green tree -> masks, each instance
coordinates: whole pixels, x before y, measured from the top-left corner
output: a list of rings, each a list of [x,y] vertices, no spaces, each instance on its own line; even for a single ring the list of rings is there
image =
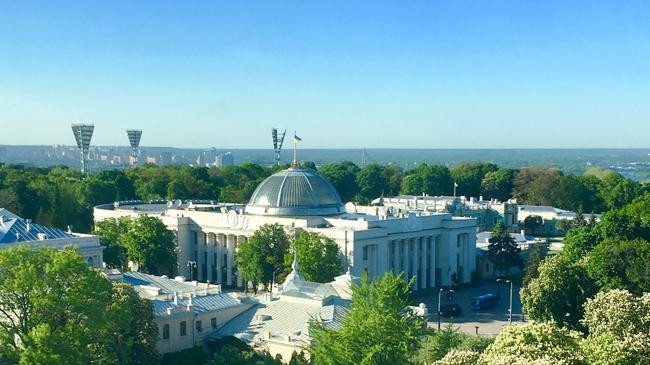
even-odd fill
[[[154,319],[154,307],[151,301],[142,299],[131,285],[123,283],[113,283],[112,297],[105,315],[105,326],[101,329],[100,338],[104,339],[97,347],[101,352],[103,357],[108,360],[102,363],[143,365],[156,364],[160,359],[156,346],[158,339],[158,329]]]
[[[394,165],[387,165],[382,168],[382,173],[387,183],[387,189],[384,193],[388,196],[395,196],[399,194],[401,190],[401,186],[404,175],[402,168],[398,166]]]
[[[415,363],[424,364],[430,364],[434,361],[440,360],[452,350],[460,346],[463,341],[465,335],[461,333],[450,323],[441,330],[433,333],[425,337],[421,340],[421,346],[414,360]]]
[[[514,182],[513,197],[516,198],[519,204],[542,205],[552,205],[555,201],[554,192],[559,183],[562,174],[558,169],[536,168],[525,168],[520,170]]]
[[[0,250],[0,343],[0,363],[40,364],[155,364],[158,356],[155,347],[157,336],[151,303],[140,299],[132,288],[121,285],[113,285],[110,280],[97,271],[88,268],[76,250],[31,249],[21,246]]]
[[[262,283],[267,284],[271,282],[274,272],[282,270],[285,259],[285,255],[289,247],[289,238],[283,226],[279,224],[264,224],[246,241],[238,245],[238,251],[235,257],[236,264],[241,275],[248,281],[253,282],[253,289],[257,291],[257,284]]]
[[[333,240],[318,233],[312,232],[302,231],[298,239],[294,240],[291,245],[297,256],[298,261],[300,265],[300,270],[306,280],[314,282],[325,283],[333,281],[335,277],[342,273],[340,252],[337,243]],[[285,255],[285,271],[289,273],[293,259],[293,255]]]
[[[167,191],[166,198],[170,200],[181,199],[187,199],[192,198],[187,188],[184,183],[178,180],[172,180],[167,186]]]
[[[174,273],[176,269],[176,265],[175,236],[165,225],[159,218],[143,215],[141,215],[130,224],[126,233],[123,234],[120,242],[126,250],[128,259],[138,265],[140,271],[157,275],[164,274],[169,275]]]
[[[579,320],[583,317],[583,304],[596,293],[596,288],[593,282],[588,276],[584,267],[578,262],[572,261],[562,255],[546,258],[539,268],[539,276],[531,281],[520,290],[521,301],[525,311],[532,320],[539,321],[553,321],[559,324],[565,324],[576,328],[580,328]]]
[[[488,365],[507,364],[533,364],[540,360],[545,360],[549,363],[576,365],[587,364],[580,346],[581,334],[559,326],[553,323],[531,323],[523,325],[515,325],[507,326],[496,338],[493,344],[488,347],[482,357],[482,361]]]
[[[530,215],[524,219],[524,227],[526,231],[533,235],[534,235],[542,228],[544,223],[542,217],[537,215]]]
[[[623,207],[625,205],[630,203],[640,195],[641,189],[639,183],[626,178],[617,173],[612,173],[603,178],[602,181],[600,193],[607,206],[611,209],[615,209]]]
[[[310,169],[316,171],[317,169],[316,165],[314,162],[310,161],[305,161],[300,164],[300,168],[306,169]]]
[[[7,209],[13,213],[18,215],[22,214],[22,207],[17,194],[12,188],[6,188],[4,189],[0,189],[0,207]]]
[[[396,276],[389,272],[372,283],[364,273],[359,285],[352,284],[352,302],[348,314],[339,330],[330,330],[317,321],[310,322],[310,333],[312,337],[312,345],[309,350],[315,364],[358,364],[362,365],[379,364],[409,364],[411,355],[417,350],[419,337],[422,333],[424,323],[409,310],[411,283],[404,281],[403,274]]]
[[[127,217],[123,217],[119,218],[110,218],[97,222],[93,233],[100,236],[100,243],[104,246],[103,259],[106,264],[109,268],[117,268],[122,270],[126,269],[128,261],[127,255],[127,251],[122,240],[123,235],[129,230],[132,224],[132,220]]]
[[[529,248],[528,253],[528,259],[526,264],[524,277],[523,280],[523,284],[524,286],[528,285],[531,281],[539,276],[539,267],[543,261],[545,257],[545,250],[541,244],[537,243]]]
[[[566,235],[564,242],[564,248],[562,254],[573,261],[578,261],[596,246],[601,240],[601,236],[597,230],[587,226],[581,226],[570,230]]]
[[[608,239],[597,245],[588,255],[586,263],[586,268],[589,275],[603,290],[618,289],[626,289],[635,294],[639,295],[645,292],[650,292],[650,243],[644,240],[640,239],[630,241],[622,240]]]
[[[406,175],[402,183],[402,190],[403,194],[414,195],[428,194],[429,195],[451,195],[453,191],[453,183],[450,171],[446,166],[438,165],[430,165],[423,163]]]
[[[502,168],[495,171],[488,171],[481,182],[481,192],[486,198],[495,199],[502,201],[506,201],[512,197],[512,191],[514,186],[514,182],[519,170],[506,168]]]
[[[432,364],[437,365],[472,365],[481,364],[481,354],[475,351],[457,350],[454,349],[449,352],[441,359]]]
[[[362,204],[366,204],[373,200],[382,196],[387,192],[388,183],[381,167],[375,164],[364,166],[357,174],[356,179],[359,189],[356,200]]]
[[[522,267],[522,259],[520,255],[521,250],[516,243],[514,239],[504,226],[502,222],[499,222],[495,227],[489,240],[488,251],[488,258],[494,265],[497,270],[506,275],[508,275],[510,267]]]
[[[458,195],[464,195],[468,197],[478,197],[481,192],[481,185],[487,173],[498,171],[498,167],[494,164],[490,163],[477,162],[479,163],[462,163],[454,167],[451,171],[452,178],[459,185],[457,189]]]
[[[343,202],[348,202],[353,200],[359,190],[359,187],[356,180],[356,175],[359,170],[359,168],[351,162],[343,161],[345,162],[328,164],[321,167],[318,172],[326,178],[335,188],[338,192]]]

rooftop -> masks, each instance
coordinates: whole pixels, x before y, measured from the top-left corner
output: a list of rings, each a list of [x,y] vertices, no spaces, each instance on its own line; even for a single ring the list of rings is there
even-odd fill
[[[159,316],[171,315],[175,313],[187,313],[191,311],[197,313],[210,312],[242,305],[241,300],[234,294],[221,293],[219,286],[202,283],[184,281],[182,277],[171,279],[164,276],[158,276],[137,272],[124,272],[126,273],[109,275],[112,280],[119,281],[132,285],[141,297],[152,300],[154,305],[154,315]]]
[[[72,238],[74,235],[57,228],[53,228],[33,223],[28,220],[19,217],[3,208],[0,211],[0,244],[6,244],[54,239]]]
[[[322,176],[313,170],[307,169],[290,168],[274,174],[263,181],[254,192],[246,208],[247,213],[259,215],[288,216],[324,216],[340,214],[346,212],[336,189]]]

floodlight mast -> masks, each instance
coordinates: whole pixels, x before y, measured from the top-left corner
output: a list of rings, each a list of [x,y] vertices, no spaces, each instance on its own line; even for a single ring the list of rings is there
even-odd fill
[[[81,172],[84,174],[88,172],[87,162],[88,160],[89,147],[94,130],[94,125],[92,124],[72,123],[72,129],[77,145],[80,150],[81,154]]]
[[[134,165],[137,165],[140,152],[139,146],[142,134],[142,130],[131,129],[126,131],[132,151],[132,156],[134,159]]]
[[[275,159],[275,165],[280,165],[280,155],[283,144],[284,138],[285,138],[286,130],[279,134],[277,129],[276,128],[272,128],[272,136],[275,156],[274,161]]]

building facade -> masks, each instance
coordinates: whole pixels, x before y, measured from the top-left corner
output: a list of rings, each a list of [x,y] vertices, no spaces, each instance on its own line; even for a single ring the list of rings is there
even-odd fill
[[[133,286],[141,297],[152,301],[154,308],[154,319],[158,327],[158,335],[157,350],[162,354],[180,351],[202,345],[206,339],[213,335],[228,322],[253,306],[253,303],[232,293],[222,293],[219,286],[205,283],[189,282],[180,277],[173,279],[136,272],[108,273],[111,280],[127,283]]]
[[[100,244],[98,236],[70,232],[33,223],[28,219],[24,219],[0,207],[0,249],[14,246],[23,245],[36,248],[41,247],[60,249],[71,247],[77,249],[87,264],[92,267],[101,268],[103,261],[103,248]]]
[[[477,223],[477,232],[490,231],[495,227],[497,223],[502,223],[510,232],[518,232],[519,228],[517,204],[515,200],[510,200],[506,202],[502,202],[495,199],[488,200],[484,200],[482,196],[477,199],[473,197],[467,198],[463,196],[458,197],[448,196],[427,196],[402,195],[394,197],[384,197],[373,200],[372,204],[380,206],[392,207],[397,214],[406,213],[414,213],[424,215],[435,213],[450,213],[454,216],[461,217],[475,218]]]
[[[176,234],[178,249],[178,271],[183,276],[231,287],[243,287],[243,281],[237,273],[234,261],[238,245],[247,240],[264,224],[280,224],[297,237],[301,231],[316,232],[333,239],[338,244],[341,254],[342,267],[349,266],[353,276],[360,276],[365,270],[371,278],[382,275],[387,271],[404,272],[408,278],[415,277],[414,290],[469,282],[475,266],[476,219],[455,217],[448,213],[415,214],[395,215],[392,210],[379,207],[343,205],[338,194],[328,181],[312,170],[291,168],[272,175],[259,185],[247,205],[206,202],[144,202],[140,201],[111,203],[94,207],[94,221],[125,216],[137,217],[142,214],[159,217]]]

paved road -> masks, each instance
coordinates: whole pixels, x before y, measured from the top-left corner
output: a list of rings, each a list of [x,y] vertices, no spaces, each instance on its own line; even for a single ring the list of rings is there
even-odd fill
[[[471,298],[482,294],[493,293],[498,295],[499,291],[496,281],[488,281],[477,287],[460,289],[456,290],[453,296],[453,302],[461,306],[462,310],[461,316],[454,318],[448,318],[442,317],[441,324],[444,327],[447,323],[452,323],[465,333],[476,334],[476,325],[480,335],[494,336],[501,332],[503,326],[508,325],[509,291],[510,287],[509,284],[501,283],[501,299],[495,307],[488,310],[479,311],[475,311],[470,308]],[[438,295],[437,294],[417,299],[419,302],[424,302],[427,306],[431,315],[429,326],[433,328],[437,328],[437,317]],[[513,322],[521,322],[521,303],[519,297],[519,286],[515,285],[513,288]],[[442,304],[451,303],[444,293],[442,299]]]

